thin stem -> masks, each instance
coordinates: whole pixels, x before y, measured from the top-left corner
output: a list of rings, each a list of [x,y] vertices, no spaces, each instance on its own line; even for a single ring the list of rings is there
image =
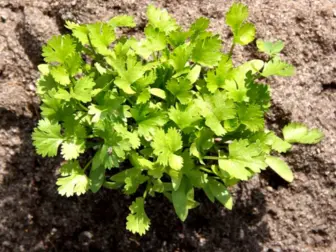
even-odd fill
[[[88,110],[82,103],[78,103],[81,108],[86,111],[88,111]]]
[[[235,43],[233,42],[228,55],[229,55],[229,58],[231,58],[233,53],[233,51],[235,47]]]
[[[220,157],[208,156],[204,156],[203,159],[214,160],[227,159],[224,157]]]
[[[93,160],[93,157],[85,166],[84,169],[84,173],[87,169],[91,164]]]
[[[200,169],[209,173],[216,174],[214,172],[204,167],[200,167]]]

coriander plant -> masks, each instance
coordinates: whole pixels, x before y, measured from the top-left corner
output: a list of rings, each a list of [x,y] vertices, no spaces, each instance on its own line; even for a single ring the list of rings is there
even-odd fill
[[[283,139],[265,128],[264,116],[270,106],[270,90],[264,79],[270,76],[291,76],[294,72],[293,66],[281,60],[280,53],[284,46],[280,40],[275,43],[257,40],[257,49],[269,56],[267,61],[253,59],[239,65],[234,64],[231,57],[235,46],[243,46],[255,41],[255,26],[248,22],[248,7],[235,2],[226,14],[226,24],[231,28],[233,35],[231,50],[227,53],[222,52],[222,41],[219,35],[208,32],[209,20],[202,17],[196,20],[188,29],[184,29],[165,11],[150,5],[147,10],[148,23],[144,30],[145,37],[139,40],[132,37],[117,36],[116,30],[120,27],[136,27],[133,17],[127,16],[117,16],[106,22],[87,24],[65,23],[71,34],[52,37],[43,49],[43,56],[46,63],[39,66],[41,76],[37,83],[37,92],[42,99],[41,111],[42,117],[33,133],[33,142],[39,155],[46,156],[56,156],[59,148],[65,162],[60,169],[60,176],[56,183],[60,194],[65,196],[80,195],[89,191],[96,192],[102,187],[113,189],[122,189],[125,194],[137,196],[130,207],[126,228],[134,233],[144,234],[149,228],[150,220],[146,214],[144,205],[147,197],[162,193],[171,201],[178,217],[183,221],[187,218],[188,211],[198,205],[194,198],[195,189],[203,190],[211,202],[217,200],[230,210],[233,204],[228,188],[242,180],[246,181],[256,174],[269,167],[290,183],[294,178],[289,166],[276,154],[288,151],[293,143],[313,144],[318,142],[324,137],[318,129],[311,130],[299,123],[291,123],[283,129]]]

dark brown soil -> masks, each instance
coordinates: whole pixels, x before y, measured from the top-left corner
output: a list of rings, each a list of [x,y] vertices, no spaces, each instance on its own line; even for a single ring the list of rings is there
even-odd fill
[[[35,94],[34,82],[38,76],[36,67],[41,61],[41,45],[53,34],[64,32],[63,24],[66,19],[83,22],[107,19],[119,13],[135,15],[140,28],[144,26],[147,0],[71,0],[67,1],[9,0],[0,0],[0,251],[252,251],[308,251],[336,251],[336,111],[336,4],[334,0],[303,0],[289,1],[267,0],[245,0],[251,10],[251,20],[257,25],[258,37],[268,39],[276,38],[284,40],[287,45],[283,55],[297,67],[297,76],[285,79],[274,79],[270,82],[273,92],[273,107],[267,121],[271,127],[277,129],[289,121],[302,121],[309,125],[321,128],[327,136],[323,142],[315,146],[298,146],[286,157],[295,172],[295,181],[289,185],[270,171],[265,172],[246,183],[233,188],[236,200],[234,209],[230,212],[215,204],[211,204],[201,192],[197,196],[202,203],[197,209],[193,210],[185,223],[181,223],[175,215],[171,206],[163,197],[150,199],[147,205],[148,214],[152,220],[151,230],[142,238],[125,231],[125,219],[131,199],[118,192],[103,190],[94,195],[90,193],[82,197],[64,198],[57,194],[55,182],[60,159],[43,159],[35,155],[31,142],[31,132],[38,119],[38,100]],[[216,0],[160,0],[157,5],[167,8],[182,24],[189,25],[196,17],[203,16],[211,18],[212,28],[223,36],[224,40],[230,41],[228,30],[224,25],[223,15],[232,1]],[[237,62],[248,56],[255,56],[253,45],[244,49],[238,48],[234,55]]]

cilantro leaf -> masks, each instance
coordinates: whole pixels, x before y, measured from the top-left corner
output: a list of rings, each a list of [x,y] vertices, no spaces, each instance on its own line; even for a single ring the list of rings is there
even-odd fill
[[[263,128],[264,128],[264,115],[259,105],[253,104],[247,104],[249,105],[243,104],[239,104],[237,111],[240,122],[253,132],[257,131]]]
[[[147,139],[151,139],[152,134],[154,134],[157,128],[159,128],[165,125],[168,120],[168,117],[166,112],[158,110],[158,109],[151,108],[148,104],[143,104],[145,105],[141,105],[135,106],[130,110],[133,118],[135,119],[139,127],[138,128],[138,132],[140,136],[143,136],[147,138]]]
[[[206,82],[207,80],[207,87],[209,91],[213,93],[217,90],[225,85],[225,80],[234,78],[233,77],[233,65],[232,61],[229,57],[228,55],[223,55],[223,56],[217,68],[208,72],[207,75]]]
[[[92,95],[93,88],[95,85],[95,83],[91,77],[85,76],[76,81],[75,85],[72,92],[71,91],[71,96],[76,99],[85,103],[86,102],[90,102],[92,98],[93,94]]]
[[[148,230],[150,225],[150,221],[145,211],[144,206],[144,198],[140,197],[138,197],[131,205],[129,208],[131,212],[130,213],[127,217],[127,219],[126,228],[133,233],[138,233],[139,235],[143,235]]]
[[[85,175],[84,171],[79,165],[78,161],[71,161],[66,164],[66,167],[62,168],[61,169],[61,173],[62,177],[58,178],[57,182],[55,183],[59,186],[58,190],[59,194],[65,196],[69,197],[75,195],[79,196],[82,194],[86,193],[89,187],[89,180],[87,176]]]
[[[248,12],[248,7],[245,5],[241,3],[234,3],[226,14],[226,24],[230,26],[233,30],[237,29],[245,22],[248,17],[249,13]]]
[[[277,157],[270,156],[268,157],[267,157],[265,161],[266,161],[267,165],[273,170],[280,176],[285,180],[289,182],[292,182],[294,178],[293,174],[286,162],[281,159]]]
[[[145,66],[133,56],[129,56],[125,62],[123,59],[108,58],[111,59],[108,61],[111,66],[116,70],[119,75],[115,80],[114,83],[127,94],[134,94],[135,92],[131,86],[134,82],[142,78],[145,73],[149,69]]]
[[[66,62],[68,56],[75,52],[75,44],[73,40],[70,35],[66,35],[62,36],[55,36],[50,39],[47,44],[47,45],[42,48],[44,60],[49,63],[53,62],[64,63]]]
[[[227,13],[226,18],[226,24],[230,26],[232,30],[234,37],[234,43],[240,44],[241,45],[245,45],[253,41],[255,36],[255,28],[253,24],[249,23],[246,22],[246,21],[248,17],[248,8],[244,4],[238,3],[234,3],[231,7]]]
[[[191,50],[192,48],[186,44],[183,44],[183,45],[176,47],[170,56],[169,62],[174,68],[176,72],[183,70],[191,55]]]
[[[154,28],[158,28],[160,31],[166,33],[164,34],[169,34],[169,33],[178,29],[178,26],[175,20],[171,17],[170,16],[166,10],[161,10],[157,8],[153,5],[149,5],[147,9],[147,15],[150,26],[151,24]]]
[[[267,134],[267,143],[271,145],[273,150],[277,150],[276,151],[281,153],[282,152],[286,152],[291,148],[291,144],[286,141],[283,140],[277,136],[272,132],[271,132]]]
[[[295,74],[295,69],[292,65],[282,61],[281,60],[278,56],[276,56],[270,61],[266,63],[261,74],[262,76],[267,77],[274,75],[279,76],[291,76]]]
[[[282,133],[283,131],[284,138],[287,142],[292,143],[313,144],[319,143],[323,138],[324,136],[322,132],[321,131],[317,129],[313,129],[309,130],[306,126],[300,123],[291,123],[284,127]]]
[[[136,24],[133,17],[132,16],[124,15],[119,15],[114,17],[108,21],[108,24],[114,28],[115,27],[130,27],[132,28],[136,26]]]
[[[38,126],[34,131],[32,135],[33,142],[36,149],[37,153],[43,156],[43,157],[48,156],[52,157],[57,155],[58,148],[61,143],[63,142],[63,138],[60,131],[61,131],[61,126],[57,123],[53,123],[46,118],[39,121]]]
[[[191,127],[195,124],[194,123],[201,119],[201,118],[199,114],[198,107],[191,105],[190,105],[184,109],[177,108],[171,107],[168,114],[170,119],[175,122],[178,127],[182,130],[186,128]]]
[[[205,118],[205,123],[217,136],[224,135],[226,131],[223,126],[222,121],[230,119],[235,118],[236,114],[234,104],[232,100],[227,99],[225,93],[221,92],[217,92],[212,95],[205,95],[203,99],[201,97],[195,101],[196,104],[199,108],[201,112],[201,116]]]
[[[208,37],[204,39],[201,39],[197,41],[194,48],[192,52],[192,60],[197,63],[203,66],[208,67],[212,67],[217,65],[220,60],[222,56],[221,52],[220,52],[222,45],[222,43],[219,37],[220,36],[214,36],[212,37]]]
[[[214,179],[209,179],[209,187],[213,196],[222,204],[228,209],[231,210],[233,205],[233,201],[232,197],[225,186],[221,183]]]
[[[181,221],[185,221],[186,217],[187,219],[188,211],[188,196],[187,198],[188,189],[186,181],[186,179],[182,179],[180,185],[177,190],[172,191],[172,200],[175,211]]]
[[[186,104],[190,102],[192,98],[192,93],[190,90],[192,89],[192,85],[191,82],[187,79],[178,79],[180,80],[175,79],[171,79],[167,84],[167,88],[181,103],[182,104]]]
[[[168,165],[172,168],[176,170],[180,170],[183,165],[183,158],[175,153],[182,148],[182,138],[178,131],[174,128],[169,128],[166,134],[163,129],[158,129],[155,133],[153,141],[151,145],[153,149],[153,153],[158,157],[158,162],[164,166],[168,166]]]
[[[129,195],[135,193],[139,186],[148,180],[148,176],[143,175],[141,170],[137,168],[130,168],[132,169],[127,169],[116,174],[109,179],[118,183],[124,184],[124,192]]]
[[[264,41],[260,39],[259,38],[256,42],[258,50],[267,54],[272,57],[276,56],[278,54],[282,51],[284,47],[284,43],[280,40],[273,43],[268,41]]]
[[[245,23],[235,32],[234,33],[234,42],[241,45],[246,45],[253,41],[255,37],[256,30],[254,25],[250,23]]]
[[[110,55],[110,52],[108,48],[111,43],[115,41],[116,38],[115,33],[112,27],[105,23],[101,23],[99,22],[97,23],[88,25],[87,27],[89,34],[89,41],[99,54],[106,55]]]
[[[64,67],[60,66],[56,66],[56,67],[51,68],[50,72],[55,81],[63,85],[67,85],[70,84],[70,80],[69,75]]]
[[[220,169],[226,172],[231,176],[238,179],[245,180],[252,176],[254,172],[259,172],[267,166],[262,155],[262,151],[257,144],[249,144],[248,140],[244,139],[242,140],[234,140],[229,146],[229,156],[226,158],[222,157],[218,162]]]

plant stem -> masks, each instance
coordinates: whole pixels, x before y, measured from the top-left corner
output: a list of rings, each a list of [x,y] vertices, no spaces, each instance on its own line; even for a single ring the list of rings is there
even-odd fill
[[[84,168],[84,172],[85,172],[92,162],[93,161],[93,157],[85,166]]]
[[[200,167],[200,169],[209,173],[216,174],[214,172],[204,167]]]
[[[231,58],[233,53],[233,51],[235,47],[235,43],[233,42],[228,55],[229,55],[229,58]]]
[[[88,111],[88,110],[82,103],[78,103],[81,108],[86,111]]]
[[[227,159],[224,157],[220,157],[208,156],[204,156],[203,159],[214,160]]]

